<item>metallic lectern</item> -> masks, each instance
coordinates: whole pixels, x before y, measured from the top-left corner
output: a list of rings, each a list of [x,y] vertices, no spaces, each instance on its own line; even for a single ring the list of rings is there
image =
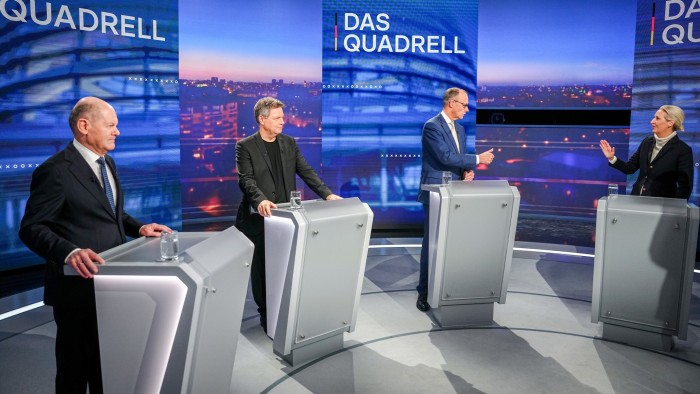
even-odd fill
[[[442,326],[489,324],[493,322],[493,302],[505,303],[520,201],[519,191],[501,179],[469,182],[459,181],[451,182],[447,185],[423,185],[422,189],[430,192],[429,245],[429,272],[428,301],[435,319]]]
[[[219,233],[179,233],[180,259],[174,262],[160,262],[159,238],[139,238],[100,254],[106,262],[94,277],[104,393],[229,393],[233,366],[252,260],[253,244],[235,228],[231,228]],[[75,274],[68,266],[65,274]]]
[[[298,365],[328,354],[343,348],[343,333],[354,331],[357,315],[373,218],[373,214],[369,207],[356,198],[349,198],[335,201],[304,201],[300,210],[291,210],[279,205],[265,221],[266,285],[268,334],[273,340],[273,352],[292,365]]]
[[[673,344],[673,335],[685,340],[687,333],[696,247],[698,234],[699,208],[682,199],[676,199],[620,195],[598,199],[592,303],[592,323],[603,322],[603,338],[658,350],[669,351]]]

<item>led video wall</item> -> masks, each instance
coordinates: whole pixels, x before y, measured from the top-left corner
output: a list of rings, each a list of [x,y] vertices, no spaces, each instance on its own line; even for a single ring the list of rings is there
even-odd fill
[[[253,113],[255,101],[266,96],[276,97],[285,103],[285,134],[293,136],[308,162],[321,174],[321,92],[321,0],[298,2],[275,0],[264,2],[246,2],[181,0],[180,5],[180,111],[181,176],[183,231],[221,230],[233,224],[242,193],[238,185],[235,158],[235,143],[259,130]],[[305,199],[319,198],[301,182],[296,182]]]
[[[323,10],[323,174],[327,183],[342,196],[358,196],[372,207],[375,214],[374,229],[414,226],[422,222],[422,207],[416,202],[421,170],[421,126],[442,109],[442,93],[448,88],[456,86],[466,90],[471,98],[475,98],[478,13],[478,1],[445,1],[441,8],[427,2],[384,1],[373,4],[350,1],[324,1]],[[467,117],[463,123],[469,135],[474,135],[474,117]],[[469,107],[474,112],[474,100]]]
[[[178,105],[178,24],[177,1],[156,1],[134,2],[116,0],[100,1],[65,0],[59,3],[21,0],[0,3],[0,155],[0,271],[42,262],[22,244],[17,234],[28,196],[32,171],[46,159],[66,147],[73,137],[68,125],[68,113],[77,100],[85,96],[97,96],[111,102],[118,115],[121,134],[116,141],[117,149],[111,154],[116,160],[125,196],[125,211],[147,222],[156,221],[178,228],[181,222]]]
[[[461,122],[467,131],[470,151],[477,153],[492,148],[497,149],[494,164],[477,168],[477,179],[505,179],[523,188],[523,216],[535,217],[543,227],[547,218],[587,220],[586,234],[573,236],[568,243],[585,239],[584,245],[591,246],[595,207],[593,201],[605,194],[608,182],[625,183],[625,177],[610,169],[596,145],[601,138],[610,138],[624,155],[630,131],[602,121],[587,123],[597,125],[590,129],[576,128],[576,119],[565,119],[554,127],[545,110],[571,110],[586,113],[578,117],[595,117],[599,111],[629,110],[631,102],[636,0],[613,2],[598,0],[587,2],[526,2],[518,1],[459,3],[448,14],[437,7],[401,2],[384,2],[380,5],[353,5],[349,2],[324,2],[323,170],[324,175],[343,196],[358,196],[375,210],[375,228],[392,228],[396,226],[420,226],[423,208],[416,202],[421,168],[421,130],[423,123],[441,110],[441,95],[448,86],[464,87],[470,97],[470,112]],[[539,111],[542,117],[530,116],[531,124],[510,124],[502,115],[493,118],[498,127],[475,125],[475,110]],[[426,36],[434,37],[435,46],[432,53],[414,47]],[[546,235],[535,240],[546,243]]]
[[[335,0],[300,2],[181,1],[67,0],[60,3],[14,0],[0,3],[0,251],[1,270],[42,263],[16,237],[34,168],[71,141],[66,116],[77,99],[88,94],[102,97],[113,104],[120,118],[120,135],[113,153],[125,191],[127,212],[146,221],[157,221],[185,231],[219,230],[232,225],[241,196],[235,165],[235,143],[257,131],[252,107],[259,98],[272,95],[285,102],[285,133],[294,136],[308,161],[337,195],[359,197],[375,210],[375,229],[420,228],[423,211],[416,201],[421,169],[421,129],[425,121],[440,112],[442,92],[453,85],[468,90],[470,112],[461,123],[467,130],[470,153],[495,148],[495,162],[477,169],[477,179],[506,179],[520,188],[523,200],[518,239],[592,246],[595,200],[604,194],[608,183],[626,184],[626,177],[608,167],[596,144],[602,137],[612,142],[623,159],[649,131],[648,122],[658,105],[671,102],[686,108],[688,131],[681,137],[697,149],[698,98],[696,57],[697,16],[688,0],[665,3],[646,0],[534,1],[443,1],[439,7],[430,2],[386,0],[372,3]],[[494,116],[477,125],[476,111],[514,111],[531,114],[528,124],[510,123],[513,118]],[[632,108],[632,124],[607,123],[606,111],[628,111]],[[547,119],[547,111],[573,111],[572,121]],[[317,198],[310,190],[304,188],[304,199]],[[581,223],[581,231],[567,231]],[[577,126],[583,117],[588,127]]]
[[[637,30],[635,44],[634,94],[632,104],[630,151],[634,152],[645,137],[651,135],[650,122],[660,105],[672,104],[681,107],[685,113],[685,132],[679,133],[679,137],[691,146],[694,153],[694,162],[698,163],[700,151],[700,72],[698,64],[700,45],[700,9],[697,2],[685,1],[671,1],[663,2],[647,0],[639,0],[636,17],[637,21]],[[700,197],[697,186],[699,174],[696,163],[692,192],[690,200],[696,204],[700,203]],[[636,178],[636,174],[629,177],[628,190]]]

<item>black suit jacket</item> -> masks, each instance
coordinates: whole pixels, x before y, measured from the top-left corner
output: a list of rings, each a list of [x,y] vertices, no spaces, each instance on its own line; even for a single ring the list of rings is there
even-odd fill
[[[256,235],[262,233],[264,229],[263,219],[256,213],[252,213],[251,209],[256,212],[259,204],[264,200],[274,201],[276,187],[272,166],[260,134],[256,133],[239,141],[236,145],[236,166],[239,177],[239,186],[243,193],[243,197],[238,209],[236,220],[236,227],[246,235]],[[333,192],[324,184],[315,171],[305,160],[293,138],[283,134],[278,134],[277,139],[279,145],[283,174],[284,190],[289,191],[296,189],[296,174],[300,177],[314,192],[324,199]],[[284,195],[282,199],[287,203],[289,200],[289,195]]]
[[[21,240],[34,252],[47,260],[44,300],[47,305],[87,306],[94,305],[93,281],[76,276],[63,276],[64,262],[69,253],[77,248],[89,248],[98,253],[102,252],[126,242],[126,236],[139,237],[138,230],[144,224],[123,212],[123,195],[113,158],[106,156],[106,162],[113,174],[116,185],[116,216],[112,211],[104,191],[91,168],[71,142],[66,149],[54,155],[36,169],[32,175],[31,190],[19,233]]]
[[[636,151],[626,163],[618,158],[615,163],[609,165],[627,174],[632,174],[639,169],[639,175],[630,194],[657,197],[680,198],[688,199],[691,195],[694,175],[693,160],[693,154],[691,148],[676,135],[668,141],[651,162],[651,156],[655,143],[654,136],[647,137],[641,143]]]

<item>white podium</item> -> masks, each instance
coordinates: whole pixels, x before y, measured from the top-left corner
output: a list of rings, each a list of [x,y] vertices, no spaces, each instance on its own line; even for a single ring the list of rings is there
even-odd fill
[[[671,351],[674,336],[684,340],[687,335],[699,219],[698,207],[680,199],[620,195],[598,199],[592,304],[592,323],[602,322],[602,338],[658,350]]]
[[[428,299],[434,317],[441,326],[451,326],[489,324],[493,322],[493,302],[505,303],[520,201],[519,191],[502,180],[469,181],[454,181],[446,185],[423,185],[422,189],[430,192],[429,225],[429,272]]]
[[[160,262],[160,240],[156,238],[139,238],[99,254],[106,261],[94,278],[104,393],[226,393],[230,391],[232,373],[248,283],[253,250],[253,244],[235,228],[231,228],[219,233],[179,233],[180,259],[175,262]],[[65,274],[75,274],[68,266]]]
[[[355,197],[333,201],[304,201],[300,210],[289,210],[287,204],[280,204],[265,221],[266,286],[268,335],[273,339],[273,352],[292,365],[298,365],[334,352],[343,348],[343,332],[354,332],[373,218],[372,209]]]

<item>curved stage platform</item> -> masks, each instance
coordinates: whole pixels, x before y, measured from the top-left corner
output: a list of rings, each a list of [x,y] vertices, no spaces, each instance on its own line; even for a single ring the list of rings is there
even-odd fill
[[[677,341],[671,353],[653,351],[601,339],[600,326],[590,322],[593,267],[592,249],[523,243],[516,243],[506,303],[495,305],[493,325],[442,329],[429,316],[415,308],[420,239],[407,239],[371,239],[356,331],[345,335],[345,349],[298,367],[291,367],[272,353],[272,341],[261,331],[251,294],[247,298],[231,386],[231,393],[516,393],[700,393],[700,275],[695,273],[688,340]],[[0,321],[0,393],[53,393],[53,338],[55,331],[50,309],[44,306]],[[9,305],[28,304],[41,295],[39,290],[0,301],[1,313],[6,312]]]

